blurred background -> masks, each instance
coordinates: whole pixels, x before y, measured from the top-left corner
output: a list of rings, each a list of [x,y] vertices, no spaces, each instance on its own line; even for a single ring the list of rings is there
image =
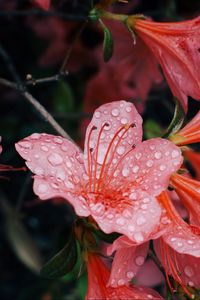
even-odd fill
[[[173,116],[174,106],[171,93],[163,77],[159,66],[154,62],[142,59],[144,54],[135,47],[128,33],[118,24],[106,23],[113,35],[115,48],[114,55],[108,63],[103,63],[102,52],[103,35],[101,27],[96,23],[84,23],[94,1],[88,0],[58,0],[52,1],[50,10],[45,11],[34,5],[34,1],[24,0],[0,0],[0,134],[2,141],[3,152],[0,157],[0,178],[0,271],[0,299],[5,300],[15,299],[20,300],[84,300],[87,279],[85,275],[78,276],[80,264],[79,260],[73,271],[62,278],[53,280],[42,278],[39,274],[40,267],[66,244],[75,216],[72,208],[60,199],[41,202],[33,193],[31,173],[23,170],[11,170],[3,173],[6,164],[18,168],[24,167],[24,162],[15,151],[14,144],[21,139],[35,132],[43,132],[57,134],[53,128],[29,102],[24,96],[25,90],[35,97],[79,145],[83,146],[85,130],[95,108],[106,102],[123,99],[133,101],[144,118],[144,138],[159,136],[163,133]],[[200,2],[196,0],[130,0],[129,4],[119,3],[112,7],[112,12],[134,13],[141,13],[157,21],[176,21],[190,19],[199,15],[200,9]],[[200,109],[199,102],[189,99],[189,119]]]

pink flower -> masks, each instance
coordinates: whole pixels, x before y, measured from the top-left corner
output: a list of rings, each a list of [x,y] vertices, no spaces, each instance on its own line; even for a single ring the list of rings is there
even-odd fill
[[[84,111],[91,112],[104,102],[112,101],[113,99],[118,100],[124,99],[133,102],[140,113],[143,112],[145,105],[144,105],[150,91],[154,85],[161,83],[162,79],[158,63],[151,52],[141,39],[138,39],[136,46],[133,43],[133,39],[122,24],[115,22],[106,22],[106,24],[113,36],[114,44],[114,53],[109,63],[105,64],[102,60],[102,47],[99,48],[99,72],[89,80],[86,86],[86,91],[84,101]]]
[[[138,36],[142,39],[151,50],[160,64],[164,74],[173,94],[181,103],[184,109],[187,110],[187,97],[190,96],[197,100],[200,100],[200,75],[199,71],[200,63],[200,17],[191,20],[179,22],[163,23],[154,22],[149,20],[145,20],[134,17],[130,17],[129,23]]]
[[[170,140],[173,141],[176,145],[181,146],[190,144],[200,142],[200,111],[199,111],[192,120],[188,123],[179,131],[175,134],[170,137]]]
[[[45,10],[48,10],[50,8],[51,0],[32,0],[32,2],[41,8]]]
[[[45,134],[34,134],[16,144],[16,149],[23,158],[27,160],[26,165],[35,173],[34,180],[34,192],[42,199],[48,199],[54,197],[62,197],[68,200],[73,206],[78,216],[87,216],[91,215],[105,233],[118,232],[127,236],[136,243],[141,243],[148,239],[157,228],[160,220],[161,208],[155,197],[167,188],[171,174],[180,167],[182,160],[180,149],[168,140],[157,138],[142,142],[142,120],[132,103],[122,101],[105,104],[96,110],[86,132],[84,155],[80,149],[71,142],[63,138]]]
[[[148,300],[153,299],[155,300],[163,298],[160,295],[151,289],[147,288],[137,287],[131,284],[128,286],[123,285],[122,281],[117,288],[109,287],[108,288],[107,284],[109,277],[109,271],[108,269],[98,256],[93,254],[89,254],[87,266],[88,272],[88,289],[86,297],[86,300],[122,300],[137,299]]]

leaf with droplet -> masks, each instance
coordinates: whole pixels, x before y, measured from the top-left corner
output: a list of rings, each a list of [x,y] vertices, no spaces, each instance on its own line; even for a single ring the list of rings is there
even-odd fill
[[[104,34],[103,47],[103,57],[105,62],[108,62],[112,56],[113,54],[114,46],[113,39],[112,35],[110,31],[105,25],[102,21],[101,19],[100,22],[100,23],[103,29]]]
[[[45,264],[41,270],[40,273],[42,276],[51,279],[55,279],[63,276],[70,272],[74,267],[76,263],[77,259],[77,250],[76,239],[75,241],[73,234],[70,238],[69,242],[65,245],[63,249],[62,249]]]
[[[185,115],[185,113],[182,107],[180,102],[177,100],[176,99],[176,104],[173,118],[166,132],[163,136],[165,138],[167,138],[172,135],[179,131],[180,127],[181,128],[184,121]]]

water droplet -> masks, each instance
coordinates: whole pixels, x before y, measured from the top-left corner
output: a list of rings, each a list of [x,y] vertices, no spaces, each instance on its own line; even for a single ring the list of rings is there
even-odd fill
[[[71,181],[65,181],[65,186],[70,189],[74,189],[75,186],[74,185]]]
[[[189,281],[188,284],[190,287],[194,287],[194,283],[191,281]]]
[[[132,169],[133,173],[136,174],[139,170],[139,166],[135,165]]]
[[[160,159],[162,157],[162,153],[160,152],[156,152],[154,155],[154,156],[156,159]]]
[[[50,149],[46,146],[41,146],[41,150],[45,152],[48,152],[49,150]]]
[[[137,225],[140,225],[138,226],[145,224],[146,223],[146,219],[142,216],[138,217],[138,219],[136,221]]]
[[[44,184],[39,184],[37,187],[37,192],[39,193],[43,193],[43,194],[47,192],[49,188],[47,184],[43,183]]]
[[[122,118],[121,120],[121,124],[125,125],[125,124],[129,123],[128,122],[127,118]]]
[[[118,225],[122,225],[122,227],[125,223],[125,220],[122,218],[118,218],[116,221],[117,226]]]
[[[134,238],[136,241],[137,242],[143,242],[144,238],[142,234],[139,232],[138,232],[134,234]]]
[[[21,141],[17,143],[19,144],[18,145],[22,147],[23,148],[28,149],[28,150],[33,148],[33,147],[32,143],[25,141]]]
[[[57,137],[55,139],[54,137],[54,142],[58,144],[62,144],[63,142],[63,140],[61,138]]]
[[[194,276],[194,271],[192,267],[190,266],[186,266],[184,269],[184,274],[185,272],[186,276],[190,277]]]
[[[147,168],[148,167],[152,167],[153,165],[153,160],[148,160],[146,163]]]
[[[125,147],[123,146],[119,146],[116,151],[119,155],[123,155],[125,151]]]
[[[175,242],[177,239],[178,238],[172,237],[171,240],[171,242]]]
[[[138,256],[137,258],[136,256],[135,262],[137,266],[139,266],[143,265],[145,258],[142,256]]]
[[[179,242],[177,243],[178,247],[182,247],[183,245],[183,243],[181,242]]]
[[[188,240],[187,243],[190,244],[194,244],[194,241],[190,240]]]
[[[117,116],[119,115],[119,110],[116,108],[112,110],[111,114],[116,117]]]
[[[56,166],[62,164],[63,160],[63,158],[57,153],[53,153],[48,156],[48,161],[54,166]]]
[[[122,175],[125,177],[129,177],[128,176],[130,172],[128,168],[124,168],[122,171]]]
[[[146,197],[144,198],[143,199],[143,203],[149,203],[150,201],[151,200],[147,197]]]
[[[129,196],[130,199],[133,200],[137,200],[137,194],[135,193],[131,193]]]
[[[126,274],[129,279],[132,279],[134,275],[134,273],[130,271],[126,273]]]
[[[100,216],[104,214],[105,208],[103,204],[102,203],[99,203],[95,204],[91,204],[90,206],[91,210],[94,215]]]
[[[64,181],[66,177],[64,170],[58,170],[56,174],[57,179],[63,181]]]
[[[166,170],[166,165],[160,165],[159,169],[161,170],[159,171],[163,171]]]
[[[40,138],[40,134],[38,133],[34,133],[29,137],[34,140],[38,140]]]
[[[173,150],[171,154],[172,158],[175,158],[179,156],[180,152],[177,150]]]
[[[134,232],[135,231],[135,227],[132,225],[128,225],[128,229],[130,232]]]
[[[44,175],[44,171],[41,167],[37,167],[34,169],[34,173],[39,176],[42,175]]]
[[[124,279],[120,279],[119,281],[118,279],[118,285],[121,286],[125,284],[125,280]]]
[[[114,215],[110,213],[107,215],[107,217],[110,221],[111,220],[114,218]]]
[[[138,161],[141,157],[143,155],[139,152],[135,154],[135,157]]]
[[[94,115],[97,119],[101,117],[101,113],[98,111],[97,110],[94,114]]]
[[[155,150],[155,145],[150,145],[149,149],[150,147],[150,150]]]
[[[127,113],[131,112],[132,109],[131,106],[127,106],[126,108],[126,112],[129,112]]]
[[[73,167],[72,166],[72,164],[70,160],[68,158],[65,162],[66,166],[69,168]]]

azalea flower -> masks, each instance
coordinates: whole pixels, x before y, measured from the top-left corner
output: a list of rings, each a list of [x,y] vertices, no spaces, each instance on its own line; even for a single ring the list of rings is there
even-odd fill
[[[170,137],[170,140],[173,141],[176,145],[181,146],[190,144],[200,142],[200,111],[199,111],[192,120],[188,123],[179,131],[175,134]]]
[[[196,100],[200,100],[200,75],[199,71],[200,63],[200,53],[199,49],[200,41],[200,16],[192,20],[177,22],[161,23],[143,19],[134,16],[128,18],[128,25],[133,28],[134,32],[141,38],[150,49],[160,64],[167,81],[173,94],[181,103],[185,111],[187,110],[187,97],[190,96]]]
[[[26,164],[34,174],[34,192],[43,200],[55,197],[62,197],[69,201],[73,206],[77,215],[82,216],[91,216],[105,233],[117,232],[125,235],[136,243],[143,243],[156,230],[160,222],[161,208],[156,198],[161,192],[167,188],[171,174],[179,169],[182,163],[182,158],[180,149],[170,141],[160,138],[156,138],[142,142],[142,120],[132,103],[122,101],[104,104],[96,110],[86,132],[84,155],[78,147],[68,140],[48,134],[34,134],[17,143],[16,148],[20,155],[27,160]]]
[[[107,286],[107,284],[109,277],[109,270],[98,256],[94,254],[89,254],[87,266],[88,270],[88,289],[86,297],[86,300],[118,300],[139,299],[146,300],[155,299],[153,300],[160,299],[164,299],[157,293],[149,288],[137,287],[131,284],[128,286],[123,285],[123,282],[121,282],[120,286],[116,288],[111,287]]]

